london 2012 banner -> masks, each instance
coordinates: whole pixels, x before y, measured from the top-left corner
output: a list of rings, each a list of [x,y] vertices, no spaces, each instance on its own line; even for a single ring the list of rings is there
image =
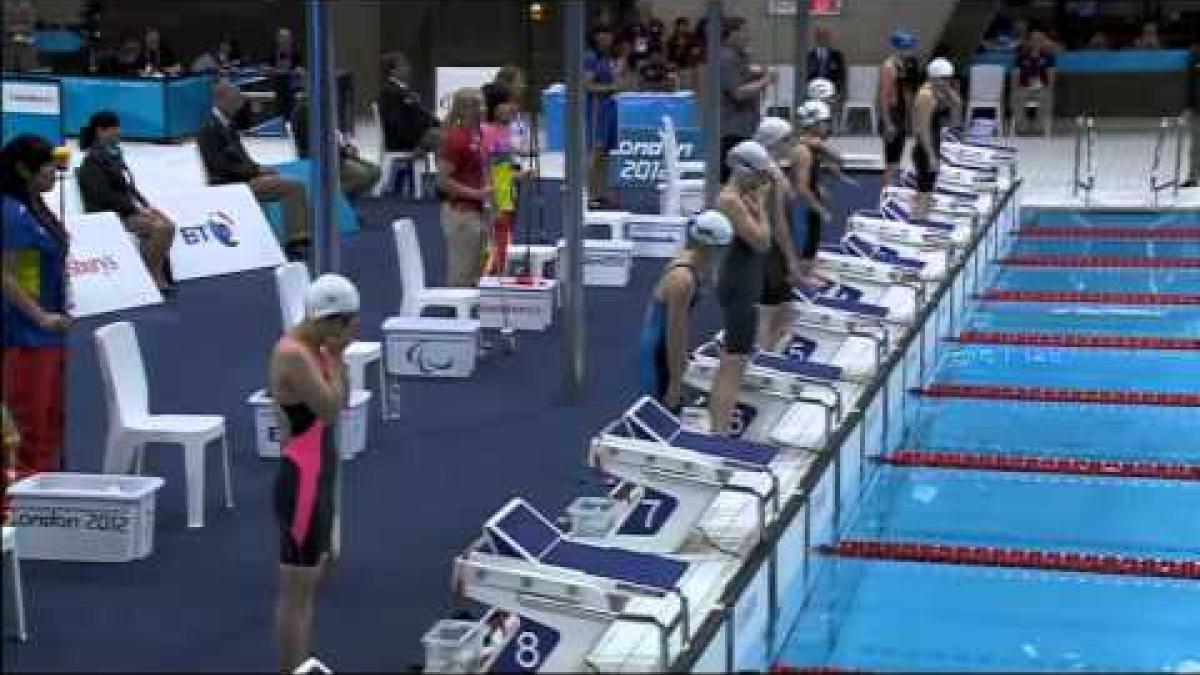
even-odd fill
[[[808,0],[810,7],[810,15],[835,15],[841,13],[843,0]],[[805,0],[767,0],[767,13],[771,15],[796,15],[797,5]]]

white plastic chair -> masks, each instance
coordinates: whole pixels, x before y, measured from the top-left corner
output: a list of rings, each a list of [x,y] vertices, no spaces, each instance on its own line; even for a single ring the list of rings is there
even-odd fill
[[[311,279],[307,265],[302,262],[289,262],[277,267],[275,271],[277,293],[281,312],[282,324],[285,331],[293,327],[302,321],[305,315],[304,296]],[[382,343],[374,341],[356,341],[349,344],[343,353],[343,361],[346,366],[351,390],[366,389],[366,368],[372,363],[378,362],[382,357]],[[381,412],[384,392],[383,372],[380,367],[379,396],[381,400]]]
[[[21,578],[19,556],[16,543],[16,529],[5,525],[2,529],[2,549],[8,580],[8,584],[4,590],[5,601],[11,614],[12,623],[5,622],[10,631],[10,636],[21,642],[27,641],[28,637],[27,632],[23,593],[23,584]]]
[[[880,75],[878,66],[849,66],[847,73],[845,101],[842,106],[841,129],[847,129],[850,113],[855,110],[865,110],[870,118],[871,129],[869,133],[873,133],[878,127],[879,112],[876,105]]]
[[[1005,107],[1004,102],[1005,82],[1006,72],[1004,66],[992,64],[979,64],[971,67],[968,103],[964,124],[969,127],[977,111],[992,110],[996,123],[997,134],[1003,134],[1005,128],[1004,121]]]
[[[383,125],[378,103],[372,101],[371,108],[374,124],[379,130],[379,148],[377,164],[380,168],[380,179],[372,191],[373,196],[381,196],[387,187],[393,183],[394,174],[397,164],[409,164],[412,181],[412,189],[413,199],[422,199],[423,174],[427,172],[429,162],[425,153],[387,151]]]
[[[144,447],[146,443],[169,443],[182,445],[184,456],[188,519],[188,527],[197,528],[204,526],[205,468],[205,449],[211,442],[220,439],[223,455],[226,508],[233,508],[229,453],[224,417],[217,415],[151,415],[148,408],[149,396],[144,364],[133,325],[128,322],[117,322],[97,329],[94,333],[105,387],[106,401],[109,413],[109,429],[106,443],[104,473],[126,473],[132,468],[141,475],[144,461]]]
[[[425,273],[420,246],[413,219],[404,218],[396,220],[393,224],[402,289],[401,316],[421,317],[426,309],[435,308],[450,309],[456,319],[469,319],[478,317],[479,291],[474,288],[428,288],[425,284]]]

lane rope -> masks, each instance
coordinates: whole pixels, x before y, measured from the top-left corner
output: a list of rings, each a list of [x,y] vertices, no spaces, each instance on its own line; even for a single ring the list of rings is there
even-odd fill
[[[985,301],[1010,302],[1040,302],[1063,303],[1144,305],[1157,305],[1180,306],[1200,305],[1200,294],[1189,293],[1185,294],[1143,293],[1087,291],[1055,291],[1005,290],[991,289],[978,297]]]
[[[1200,481],[1200,464],[1169,463],[1165,462],[1088,459],[1056,457],[1028,454],[995,454],[971,452],[933,451],[914,449],[903,449],[879,458],[880,463],[901,467],[941,468],[1026,473],[1066,474],[1070,475],[1193,481]]]
[[[1116,405],[1139,405],[1181,407],[1200,407],[1200,393],[1070,389],[1062,388],[979,384],[933,383],[925,387],[911,390],[918,395],[939,398],[965,398],[1038,402]]]
[[[975,344],[1088,348],[1107,348],[1141,350],[1180,350],[1185,351],[1200,350],[1200,338],[1180,338],[1149,336],[1040,333],[980,331],[963,331],[957,339],[958,343]]]
[[[1008,266],[1089,268],[1194,269],[1200,268],[1200,258],[1192,257],[1164,257],[1158,258],[1108,255],[1030,254],[1017,254],[1001,259],[1000,264]]]
[[[1061,226],[1025,226],[1016,231],[1019,237],[1050,239],[1103,239],[1143,241],[1148,240],[1200,240],[1200,228],[1188,227],[1171,228],[1167,227],[1142,228],[1122,227],[1083,227]]]

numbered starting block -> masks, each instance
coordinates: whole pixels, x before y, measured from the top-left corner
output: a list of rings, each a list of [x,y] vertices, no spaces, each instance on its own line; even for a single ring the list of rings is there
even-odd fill
[[[862,268],[874,267],[877,274],[884,276],[887,268],[897,270],[909,277],[932,283],[945,278],[950,260],[950,251],[927,251],[897,243],[885,241],[871,233],[854,231],[846,234],[838,245],[822,247],[818,253],[818,265],[825,263],[844,263],[853,258],[858,258]]]
[[[498,329],[508,328],[529,331],[543,331],[552,326],[557,305],[558,281],[551,279],[538,278],[498,277],[482,277],[479,283],[480,297],[479,303],[480,323],[483,328]]]
[[[863,276],[847,280],[830,269],[819,268],[825,283],[819,285],[799,284],[792,287],[794,300],[791,308],[796,319],[815,325],[837,327],[842,330],[853,331],[861,327],[872,333],[909,325],[915,321],[916,312],[925,292],[920,284],[905,282],[883,282]]]
[[[567,535],[522,499],[513,499],[485,522],[482,536],[454,561],[454,586],[461,596],[520,617],[520,626],[509,640],[517,667],[504,670],[524,672],[665,672],[685,648],[704,618],[711,612],[737,567],[734,558],[708,555],[659,555],[596,543]]]
[[[667,258],[673,257],[686,245],[688,218],[680,215],[631,214],[625,221],[625,238],[634,244],[633,254],[638,257]]]
[[[857,210],[852,212],[847,222],[848,229],[873,235],[881,239],[917,248],[932,249],[952,249],[965,247],[972,237],[974,219],[970,217],[958,218],[932,212],[924,219],[916,219],[908,207],[896,202],[886,201],[879,210]]]
[[[989,193],[977,194],[969,192],[952,192],[937,190],[931,195],[930,208],[930,220],[935,219],[935,215],[970,219],[981,218],[989,212],[991,207],[991,199]],[[915,188],[899,186],[888,186],[883,189],[880,203],[898,202],[910,211],[915,210],[917,203],[917,192]]]
[[[629,283],[632,271],[634,246],[633,242],[617,239],[610,240],[592,239],[583,239],[583,282],[585,286],[608,287],[626,287]],[[558,255],[561,260],[566,261],[566,240],[560,239],[558,243]]]
[[[760,539],[766,526],[776,517],[785,498],[794,491],[813,460],[812,454],[685,429],[679,419],[650,397],[643,397],[591,441],[588,464],[622,480],[610,498],[619,508],[604,542],[636,550],[663,553],[711,551],[714,545],[722,551],[743,554]]]
[[[751,356],[744,373],[738,399],[739,404],[736,424],[731,430],[731,436],[754,442],[785,446],[794,449],[820,449],[842,417],[847,402],[852,401],[859,387],[843,379],[840,369],[826,364],[813,363],[771,352],[760,351]],[[699,346],[692,354],[684,376],[684,383],[709,395],[722,353],[720,343],[715,340]]]

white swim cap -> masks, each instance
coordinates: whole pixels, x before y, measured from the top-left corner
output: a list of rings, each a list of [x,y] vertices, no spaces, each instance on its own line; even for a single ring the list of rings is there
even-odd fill
[[[799,107],[797,116],[799,125],[803,128],[808,128],[823,122],[827,122],[831,120],[831,111],[828,105],[822,101],[814,100],[809,100]]]
[[[807,95],[809,99],[826,102],[836,96],[836,87],[833,82],[825,78],[815,78],[807,84]]]
[[[341,275],[331,274],[325,274],[313,281],[306,290],[305,301],[306,314],[311,318],[320,319],[335,315],[354,314],[358,312],[360,307],[360,299],[358,291],[354,284]]]
[[[753,141],[742,141],[731,148],[726,155],[726,163],[733,173],[747,173],[763,175],[771,174],[775,168],[775,163],[769,153],[760,143]]]
[[[792,133],[793,129],[791,124],[782,118],[774,117],[764,117],[754,135],[754,140],[772,153],[779,151],[778,146],[784,142]]]
[[[949,78],[954,76],[954,66],[950,61],[944,58],[935,58],[927,65],[927,74],[929,78]]]
[[[733,239],[733,228],[727,217],[718,211],[710,209],[697,214],[688,220],[688,234],[689,240],[706,246],[721,246],[728,245]]]

